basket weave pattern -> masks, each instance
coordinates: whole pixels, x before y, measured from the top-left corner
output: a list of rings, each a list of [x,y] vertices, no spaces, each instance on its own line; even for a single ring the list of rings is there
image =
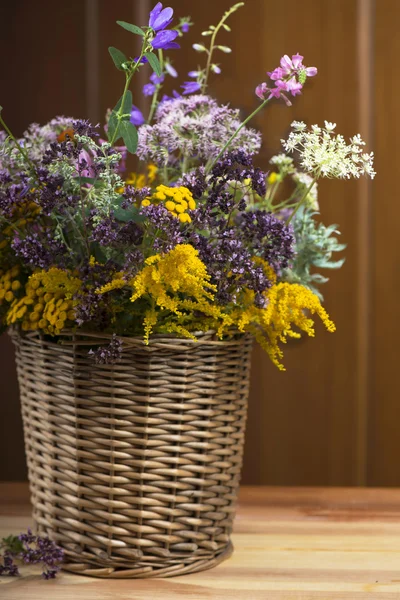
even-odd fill
[[[242,461],[252,340],[245,336],[228,341],[215,341],[211,334],[199,334],[197,342],[156,336],[147,347],[137,337],[124,340],[122,357],[115,365],[95,365],[87,350],[109,341],[102,336],[66,336],[61,344],[48,341],[35,332],[22,335],[14,332],[28,466],[35,522],[39,533],[48,535],[64,548],[67,561],[64,568],[78,573],[102,577],[164,577],[193,572],[213,567],[229,555],[232,549],[230,539]]]

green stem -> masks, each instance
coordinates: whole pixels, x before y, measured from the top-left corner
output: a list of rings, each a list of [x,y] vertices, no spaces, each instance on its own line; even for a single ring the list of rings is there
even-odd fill
[[[206,174],[210,172],[213,167],[221,157],[234,139],[236,138],[238,134],[248,122],[262,110],[266,105],[269,101],[268,97],[258,108],[245,119],[234,133],[229,139],[215,159],[206,167]]]
[[[306,190],[304,194],[298,203],[296,207],[286,222],[286,225],[289,225],[292,220],[299,209],[304,203],[308,195],[320,176],[320,172],[318,171],[314,178]]]
[[[147,123],[151,123],[157,104],[160,87],[158,84],[156,87],[156,91],[154,92],[150,109],[147,121]]]
[[[35,166],[25,151],[14,136],[11,131],[6,124],[0,114],[0,123],[3,127],[7,133],[10,138],[12,139],[18,150],[32,169],[32,170],[36,172],[36,170]]]
[[[153,118],[157,105],[159,92],[160,92],[161,87],[160,83],[156,85],[156,90],[153,95],[152,101],[149,114],[148,116],[147,123],[150,123]],[[163,63],[164,65],[163,57],[163,53],[161,49],[158,52],[158,56],[160,64],[161,72],[163,69]]]
[[[243,3],[238,3],[230,8],[223,16],[220,22],[215,28],[211,37],[209,50],[208,51],[208,57],[205,72],[204,78],[202,84],[202,88],[201,90],[204,95],[207,87],[207,83],[210,71],[212,56],[214,49],[215,42],[217,34],[228,18],[234,12],[239,8],[245,4]]]

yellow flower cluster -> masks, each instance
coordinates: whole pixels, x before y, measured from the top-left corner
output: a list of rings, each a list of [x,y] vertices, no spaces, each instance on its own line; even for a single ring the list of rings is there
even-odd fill
[[[31,275],[25,287],[25,295],[21,298],[13,301],[6,317],[8,326],[20,321],[23,331],[42,329],[45,333],[56,334],[60,333],[68,321],[74,321],[76,301],[71,298],[81,288],[81,281],[65,271],[52,267],[49,271],[40,271]]]
[[[215,320],[221,318],[222,312],[220,308],[213,303],[216,288],[210,282],[210,277],[204,264],[198,256],[198,251],[190,245],[182,244],[177,246],[165,255],[158,254],[148,258],[145,263],[145,267],[134,278],[127,282],[119,274],[108,284],[96,291],[101,294],[127,286],[133,290],[131,303],[144,297],[149,301],[153,308],[146,311],[143,323],[146,344],[148,343],[150,334],[159,321],[163,321],[163,332],[175,332],[187,337],[194,337],[181,321],[193,321],[192,315],[197,311]],[[172,322],[164,321],[172,318]]]
[[[147,206],[154,202],[157,203],[161,201],[165,202],[165,206],[169,212],[183,223],[191,223],[191,218],[187,211],[188,210],[194,210],[196,207],[196,203],[189,189],[183,186],[177,187],[170,187],[163,185],[158,185],[155,192],[151,197],[145,198],[142,202],[142,206]]]
[[[254,334],[256,339],[269,355],[272,361],[280,370],[285,370],[280,360],[284,355],[278,343],[286,343],[287,338],[301,338],[301,331],[312,337],[315,335],[314,326],[314,320],[307,315],[318,315],[328,331],[335,332],[335,326],[322,306],[318,297],[309,289],[299,284],[277,283],[270,288],[267,293],[268,304],[265,309],[248,308],[244,313],[243,317],[246,321],[245,328]]]
[[[181,301],[179,293],[202,302],[204,299],[213,300],[215,287],[210,284],[210,277],[204,264],[198,256],[198,251],[192,246],[188,244],[180,244],[165,255],[156,255],[149,257],[146,261],[146,265],[143,269],[130,283],[134,291],[131,298],[132,302],[146,294],[152,296],[159,307],[167,309],[178,314]]]
[[[20,206],[16,206],[13,212],[12,218],[13,220],[11,224],[7,225],[1,232],[3,238],[0,242],[0,250],[6,248],[9,244],[15,230],[22,230],[28,222],[33,221],[36,216],[40,213],[40,207],[34,202],[29,201],[21,204]]]
[[[8,302],[12,302],[15,298],[15,293],[21,288],[21,284],[18,278],[20,273],[20,269],[18,265],[16,265],[4,273],[0,272],[0,306],[4,301]]]
[[[149,337],[153,330],[162,333],[172,333],[185,337],[196,339],[192,332],[198,330],[214,329],[218,337],[222,338],[234,331],[252,333],[269,355],[272,361],[279,369],[284,370],[281,361],[283,354],[279,344],[286,343],[288,337],[297,338],[304,332],[314,337],[314,322],[310,315],[317,314],[328,330],[335,331],[335,326],[322,306],[317,296],[309,289],[299,284],[277,283],[276,274],[266,262],[259,258],[254,259],[256,263],[262,265],[267,276],[273,285],[266,293],[266,308],[259,308],[255,303],[255,294],[252,290],[244,289],[234,304],[223,306],[217,305],[214,299],[215,286],[210,283],[210,278],[205,265],[200,259],[197,250],[190,245],[184,244],[177,246],[166,255],[156,255],[148,258],[142,271],[127,283],[120,272],[110,283],[97,290],[98,294],[127,287],[133,288],[132,303],[143,298],[152,306],[146,311],[143,323],[145,343],[149,344]]]

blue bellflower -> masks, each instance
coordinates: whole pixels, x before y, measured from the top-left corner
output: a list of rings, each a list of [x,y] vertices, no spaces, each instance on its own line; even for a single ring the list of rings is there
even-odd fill
[[[186,95],[193,94],[197,92],[201,89],[201,84],[193,81],[194,82],[184,82],[181,86],[183,89],[183,95]]]
[[[149,22],[149,26],[156,32],[166,28],[172,22],[173,16],[173,9],[168,7],[168,8],[163,9],[163,6],[161,2],[159,2],[150,13]]]
[[[144,85],[142,91],[145,96],[152,96],[156,90],[156,86],[154,84],[150,83]]]
[[[172,49],[180,49],[180,45],[173,41],[178,35],[178,32],[174,30],[164,30],[159,32],[151,42],[152,47],[155,49],[165,49],[163,50]]]
[[[180,46],[174,41],[178,35],[177,30],[168,30],[166,29],[172,21],[173,17],[173,9],[169,7],[163,9],[163,5],[160,1],[150,13],[149,22],[149,26],[157,33],[151,43],[154,49],[167,49],[180,48]]]
[[[139,126],[145,123],[145,119],[142,113],[139,109],[139,108],[134,105],[132,105],[132,107],[130,121],[133,125],[138,126]]]

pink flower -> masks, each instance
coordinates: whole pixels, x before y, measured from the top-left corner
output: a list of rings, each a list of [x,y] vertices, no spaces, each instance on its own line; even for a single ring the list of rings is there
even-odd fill
[[[308,67],[305,69],[307,77],[312,77],[316,75],[318,71],[316,67]]]
[[[269,90],[266,83],[264,82],[257,86],[255,90],[256,95],[262,100],[265,100],[269,91]]]
[[[284,70],[280,67],[277,67],[274,71],[270,72],[267,72],[267,74],[270,78],[272,80],[282,79],[285,75],[285,74]]]
[[[268,99],[273,97],[278,98],[283,98],[287,105],[291,104],[287,97],[283,92],[287,92],[294,96],[300,94],[307,77],[311,77],[317,74],[317,67],[305,67],[303,64],[303,56],[298,53],[290,57],[286,54],[280,60],[280,66],[267,74],[274,85],[270,87],[265,82],[258,85],[255,94],[262,100]]]
[[[286,91],[288,91],[294,96],[300,94],[303,86],[300,82],[297,81],[295,76],[293,76],[286,84]]]

